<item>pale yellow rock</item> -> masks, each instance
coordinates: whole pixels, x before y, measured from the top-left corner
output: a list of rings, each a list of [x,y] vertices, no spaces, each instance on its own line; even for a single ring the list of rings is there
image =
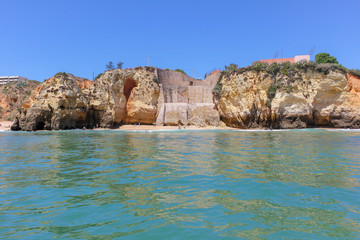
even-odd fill
[[[155,123],[157,111],[157,104],[159,93],[159,88],[158,84],[154,82],[155,72],[155,68],[143,68],[139,67],[134,69],[118,69],[105,72],[100,78],[95,81],[94,85],[90,90],[89,105],[89,109],[94,110],[100,119],[100,127],[112,127],[124,123],[134,123],[139,122],[147,124]]]
[[[338,127],[353,127],[358,128],[360,125],[359,117],[360,113],[360,98],[358,88],[360,80],[354,76],[348,75],[339,70],[333,70],[326,74],[320,72],[315,70],[309,70],[298,73],[292,80],[279,74],[275,77],[263,72],[258,73],[254,71],[249,71],[239,74],[232,75],[230,79],[226,76],[221,79],[223,86],[223,90],[218,104],[221,117],[229,126],[244,128],[260,127],[289,128],[301,128],[315,126]],[[267,92],[272,83],[275,84],[282,83],[281,87],[277,90],[274,98],[270,101],[267,96]],[[349,82],[350,77],[352,80],[351,86],[355,86],[351,92]],[[266,103],[271,102],[271,109]],[[288,85],[289,91],[285,90]]]

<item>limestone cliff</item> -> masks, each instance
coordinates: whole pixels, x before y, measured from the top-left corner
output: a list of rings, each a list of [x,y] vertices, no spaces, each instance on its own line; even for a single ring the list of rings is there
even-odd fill
[[[12,130],[50,130],[99,127],[110,128],[123,124],[132,123],[167,125],[222,126],[220,119],[228,126],[242,128],[290,128],[323,127],[360,128],[360,81],[359,74],[353,74],[339,65],[306,63],[291,64],[289,63],[268,65],[259,63],[245,68],[232,68],[222,72],[216,71],[211,74],[203,81],[194,79],[182,73],[150,67],[140,67],[132,69],[118,69],[106,72],[94,82],[64,73],[60,73],[42,83],[32,91],[30,97],[22,102],[22,106],[18,111]]]
[[[136,122],[147,123],[151,123],[155,122],[157,109],[157,104],[159,92],[159,86],[154,80],[155,68],[137,68],[135,69],[118,69],[106,72],[98,79],[93,82],[88,80],[73,76],[72,74],[60,73],[45,81],[32,91],[31,95],[25,102],[16,117],[12,130],[52,130],[65,129],[103,127],[110,128],[123,123],[131,123]]]
[[[159,93],[159,87],[155,80],[155,68],[148,67],[144,68],[139,67],[134,69],[118,69],[105,72],[99,79],[95,80],[94,84],[90,90],[89,99],[89,111],[93,116],[93,125],[97,124],[101,127],[112,127],[115,125],[126,123],[141,123],[150,124],[155,122],[157,110],[157,104]]]
[[[324,64],[301,64],[295,65],[260,66],[246,69],[239,69],[232,72],[223,74],[219,84],[223,86],[218,104],[222,120],[229,126],[244,128],[256,128],[260,127],[271,128],[290,128],[323,127],[360,128],[360,78],[346,72],[343,68]]]
[[[87,125],[87,99],[85,95],[86,91],[92,82],[88,80],[76,77],[70,74],[62,73],[58,73],[53,77],[46,80],[40,85],[33,90],[29,98],[24,102],[22,107],[19,111],[15,121],[12,126],[12,130],[37,130],[66,129],[79,128]]]
[[[0,85],[0,120],[5,120],[10,121],[14,120],[18,108],[22,106],[24,100],[25,100],[29,97],[31,92],[34,88],[40,84],[40,82],[32,80],[29,80],[25,82],[13,82],[2,85]]]

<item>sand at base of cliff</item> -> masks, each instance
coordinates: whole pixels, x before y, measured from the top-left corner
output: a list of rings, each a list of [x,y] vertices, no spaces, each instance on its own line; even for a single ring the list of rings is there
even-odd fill
[[[10,128],[12,124],[12,122],[8,121],[1,121],[0,124],[0,131],[6,131],[10,130]]]
[[[114,129],[115,130],[130,130],[128,131],[135,130],[172,130],[179,129],[179,127],[177,126],[165,126],[147,125],[123,125],[119,127]],[[209,126],[207,127],[187,126],[186,127],[182,126],[181,126],[180,129],[199,130],[218,129],[232,129],[234,128],[224,127],[221,128]]]

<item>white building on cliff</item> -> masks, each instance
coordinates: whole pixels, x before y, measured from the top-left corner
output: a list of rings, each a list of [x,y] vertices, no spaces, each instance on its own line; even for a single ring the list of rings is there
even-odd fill
[[[28,78],[19,76],[0,76],[0,85],[1,85],[11,82],[24,82],[28,80]]]

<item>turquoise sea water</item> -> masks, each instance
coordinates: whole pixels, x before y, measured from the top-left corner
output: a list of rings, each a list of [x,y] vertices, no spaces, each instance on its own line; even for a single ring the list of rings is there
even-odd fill
[[[190,131],[184,130],[148,132],[92,131],[76,131],[30,132],[0,132],[0,239],[205,239],[359,239],[360,233],[360,132],[315,130],[269,131]]]

